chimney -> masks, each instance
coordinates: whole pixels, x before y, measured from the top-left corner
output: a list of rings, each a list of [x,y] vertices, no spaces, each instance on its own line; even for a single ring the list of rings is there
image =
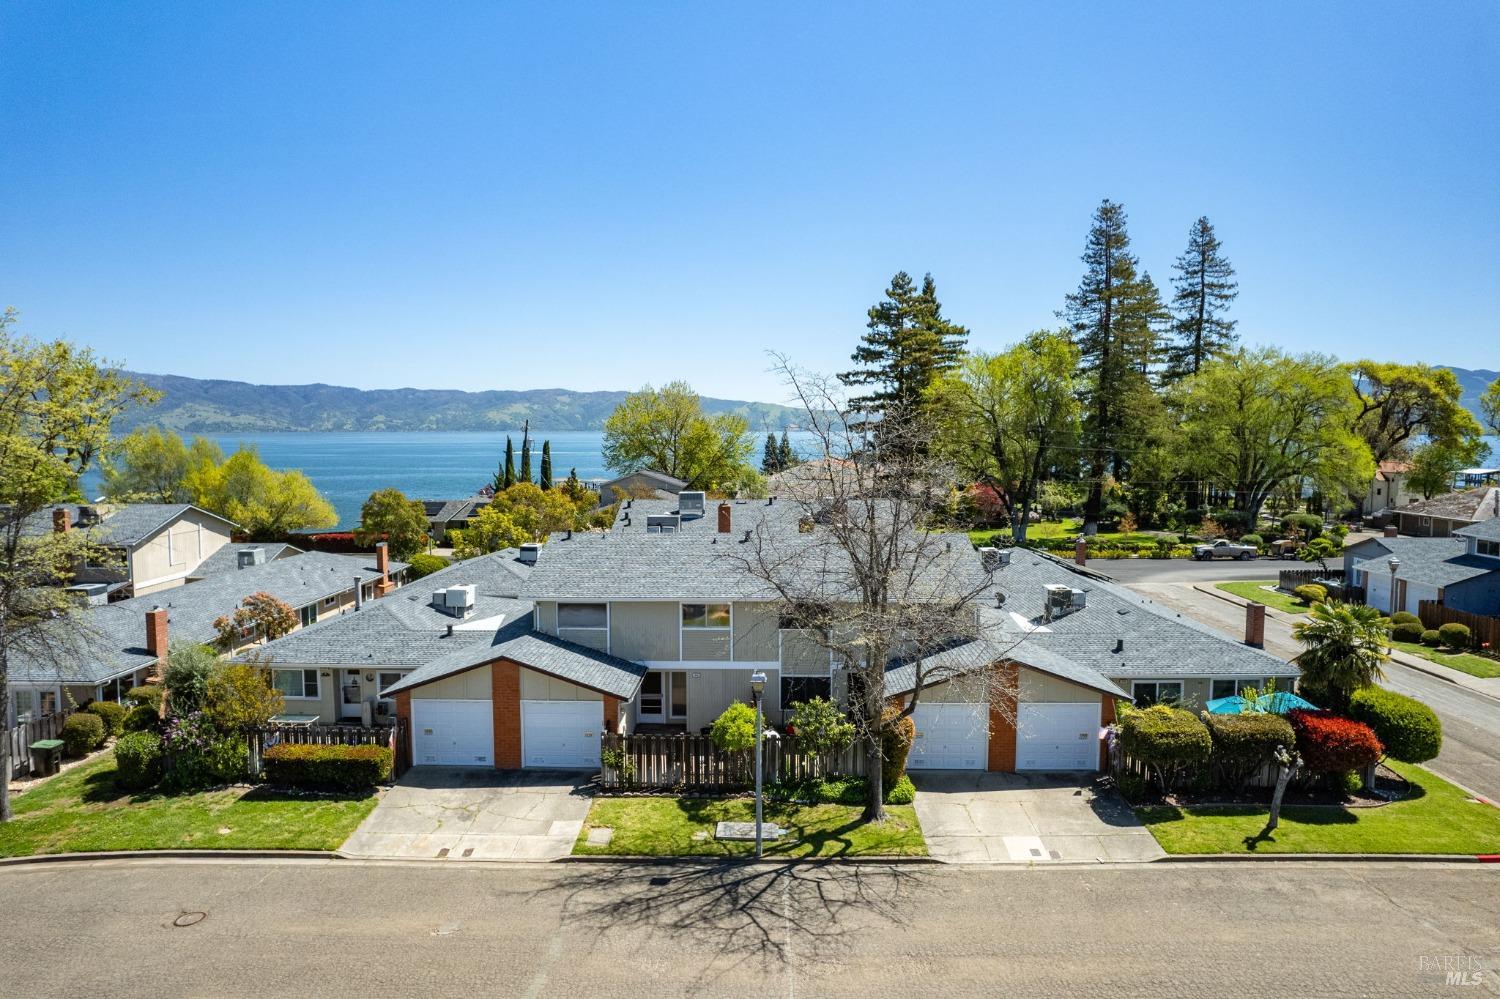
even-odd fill
[[[1244,644],[1258,648],[1264,647],[1264,643],[1266,608],[1264,604],[1251,602],[1246,605],[1245,630]]]
[[[166,656],[169,648],[168,635],[168,611],[160,606],[156,606],[146,613],[146,637],[145,646],[148,653],[159,659]]]
[[[1075,564],[1081,566],[1086,566],[1087,552],[1087,543],[1083,538],[1079,538],[1075,543],[1074,560]]]
[[[53,508],[52,515],[53,530],[57,533],[67,533],[71,526],[71,518],[70,511],[65,507]]]
[[[380,577],[376,584],[375,594],[377,598],[385,596],[394,586],[389,577],[389,552],[387,542],[381,541],[376,544],[376,568]]]
[[[363,600],[363,577],[357,574],[354,578],[354,607],[356,612],[362,608]]]
[[[717,524],[717,532],[727,534],[732,533],[732,508],[730,504],[726,502],[721,502],[718,507]]]
[[[1383,529],[1383,537],[1388,538],[1398,537],[1399,533],[1398,526],[1394,524],[1388,524]]]

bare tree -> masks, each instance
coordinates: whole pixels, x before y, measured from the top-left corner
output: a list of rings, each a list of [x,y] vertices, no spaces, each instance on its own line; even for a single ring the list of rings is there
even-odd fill
[[[777,368],[795,393],[819,452],[802,466],[795,495],[771,502],[730,555],[777,603],[783,629],[796,629],[830,652],[847,684],[847,703],[863,749],[868,787],[865,820],[884,819],[883,748],[886,730],[914,712],[925,686],[960,678],[985,688],[984,696],[1001,714],[1015,712],[1014,674],[998,667],[1008,651],[995,615],[983,613],[980,605],[995,605],[993,566],[985,566],[963,532],[954,532],[945,517],[951,476],[920,442],[930,439],[924,417],[912,411],[882,419],[877,433],[865,412],[855,413],[835,380],[797,369],[777,354]],[[911,691],[899,702],[888,693],[888,670],[894,692]]]

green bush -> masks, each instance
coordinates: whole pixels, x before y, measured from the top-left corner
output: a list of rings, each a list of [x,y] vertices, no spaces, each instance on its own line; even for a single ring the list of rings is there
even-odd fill
[[[117,736],[122,733],[124,720],[128,710],[119,703],[104,701],[95,701],[87,706],[84,710],[100,717],[105,726],[107,735]]]
[[[133,705],[148,705],[160,712],[161,705],[164,688],[158,684],[148,684],[130,688],[124,696],[126,701]]]
[[[377,746],[312,745],[281,743],[266,750],[262,756],[265,781],[274,785],[307,789],[332,790],[360,790],[370,788],[389,779],[393,765],[392,751],[387,747]]]
[[[814,697],[792,705],[791,717],[786,727],[795,737],[799,749],[805,752],[822,755],[842,750],[851,744],[855,735],[855,727],[835,704],[821,697]]]
[[[408,572],[409,580],[419,579],[438,571],[452,564],[450,560],[440,556],[423,553],[412,555],[408,561]]]
[[[752,706],[743,702],[733,702],[713,722],[710,729],[710,736],[715,745],[721,750],[727,752],[752,750],[755,746],[756,711]]]
[[[1171,790],[1182,778],[1202,768],[1210,758],[1212,746],[1208,728],[1189,711],[1158,704],[1145,709],[1128,711],[1120,720],[1122,747],[1129,756],[1146,764],[1156,773],[1159,787],[1164,792]]]
[[[160,718],[158,712],[152,705],[140,704],[130,710],[126,715],[123,721],[122,728],[125,733],[143,731],[154,731],[160,726]]]
[[[1429,629],[1422,632],[1420,640],[1423,645],[1431,647],[1438,647],[1443,644],[1440,632],[1434,629]]]
[[[1253,533],[1249,533],[1242,535],[1239,539],[1239,543],[1243,545],[1252,546],[1263,550],[1265,542],[1261,535]]]
[[[1391,636],[1396,642],[1419,643],[1422,639],[1424,628],[1420,623],[1403,622],[1398,624],[1394,624],[1391,629]]]
[[[1437,757],[1442,747],[1442,728],[1440,720],[1428,706],[1412,698],[1395,692],[1372,686],[1355,692],[1350,701],[1350,716],[1372,728],[1388,756],[1409,763],[1422,763]]]
[[[910,716],[900,716],[898,708],[888,707],[884,713],[881,731],[882,755],[882,787],[893,788],[905,774],[906,763],[916,733],[915,724]]]
[[[117,741],[114,748],[117,784],[126,790],[142,790],[156,785],[161,780],[163,759],[161,739],[156,733],[148,731],[131,731],[121,736]]]
[[[1442,643],[1452,650],[1460,650],[1468,648],[1471,644],[1471,632],[1468,626],[1455,622],[1441,624],[1438,630]]]
[[[171,718],[162,739],[166,763],[164,784],[175,790],[194,790],[237,782],[245,778],[248,771],[248,744],[243,737],[222,735],[203,712],[195,711],[185,716]]]
[[[769,799],[777,801],[792,801],[819,804],[863,805],[866,799],[867,785],[864,777],[836,776],[775,783],[765,790]],[[894,805],[911,804],[915,797],[916,790],[909,776],[904,774],[893,784],[883,785],[885,802]]]
[[[190,644],[178,644],[171,647],[164,675],[164,689],[170,700],[170,710],[175,716],[200,710],[207,696],[209,680],[219,661],[214,652],[202,645]]]
[[[1286,719],[1278,715],[1258,713],[1234,715],[1213,715],[1205,712],[1202,717],[1210,735],[1214,768],[1222,787],[1238,791],[1264,766],[1273,760],[1277,748],[1293,749],[1295,743],[1295,733]]]
[[[1309,606],[1316,603],[1324,603],[1327,599],[1327,588],[1318,584],[1304,584],[1296,587],[1294,593],[1298,599]]]
[[[1390,621],[1393,626],[1399,624],[1407,623],[1410,624],[1422,624],[1420,618],[1415,614],[1405,611],[1399,611],[1390,616]]]
[[[103,719],[98,715],[85,711],[79,711],[67,717],[63,724],[61,735],[66,756],[82,756],[101,745],[107,736]]]
[[[1315,539],[1323,532],[1323,520],[1321,516],[1305,513],[1290,514],[1282,520],[1283,529],[1289,537],[1294,537],[1308,541]]]

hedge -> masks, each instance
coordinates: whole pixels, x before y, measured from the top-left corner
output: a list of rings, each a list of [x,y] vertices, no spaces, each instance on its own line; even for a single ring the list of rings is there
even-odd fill
[[[1416,624],[1421,625],[1422,621],[1416,614],[1405,611],[1399,611],[1390,616],[1390,622],[1392,626],[1402,624]]]
[[[1394,625],[1391,630],[1391,636],[1395,641],[1410,643],[1420,643],[1424,632],[1423,626],[1419,623],[1402,622]]]
[[[1450,622],[1441,625],[1438,630],[1439,634],[1444,645],[1451,649],[1457,650],[1469,647],[1471,643],[1471,632],[1468,626],[1457,622]]]
[[[1127,711],[1120,720],[1122,747],[1126,754],[1155,770],[1162,791],[1167,792],[1188,768],[1207,763],[1213,750],[1208,729],[1200,720],[1188,711],[1166,705],[1155,705],[1145,709]]]
[[[329,790],[362,790],[388,780],[393,769],[393,754],[389,748],[371,745],[351,746],[278,743],[262,753],[263,773],[267,783],[288,787]]]
[[[1421,640],[1422,645],[1430,647],[1439,647],[1442,643],[1442,639],[1439,631],[1432,629],[1422,631]]]
[[[141,704],[131,709],[124,718],[122,727],[124,732],[154,731],[160,727],[160,716],[155,708],[146,704]]]
[[[105,721],[98,715],[85,711],[79,711],[67,717],[63,724],[61,735],[64,743],[65,753],[69,756],[81,756],[102,745],[106,737]]]
[[[122,705],[114,702],[102,701],[94,701],[82,710],[99,716],[105,725],[107,735],[119,736],[123,731],[123,724],[128,710]]]
[[[148,705],[160,712],[164,688],[158,684],[148,684],[130,688],[125,695],[125,700],[136,705]]]
[[[1353,718],[1368,725],[1382,744],[1387,755],[1403,762],[1420,763],[1433,759],[1440,753],[1442,742],[1442,729],[1440,720],[1428,706],[1410,697],[1377,687],[1371,686],[1355,692],[1350,701],[1350,713]]]
[[[163,760],[160,735],[149,731],[132,731],[120,737],[114,748],[116,764],[116,783],[128,790],[142,790],[154,786],[161,781]]]
[[[1205,712],[1202,717],[1211,738],[1213,763],[1222,785],[1236,790],[1243,787],[1260,769],[1273,760],[1275,751],[1283,747],[1289,750],[1295,745],[1296,737],[1290,723],[1280,715],[1256,713],[1235,715],[1213,715]]]
[[[1296,734],[1297,746],[1307,770],[1320,773],[1341,773],[1360,770],[1379,760],[1384,752],[1382,744],[1370,726],[1362,722],[1340,716],[1329,711],[1293,710],[1286,716]]]

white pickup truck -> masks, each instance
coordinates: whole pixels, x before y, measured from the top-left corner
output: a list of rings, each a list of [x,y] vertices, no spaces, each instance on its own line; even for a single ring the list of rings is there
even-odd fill
[[[1258,555],[1258,549],[1254,546],[1237,544],[1226,539],[1220,539],[1210,544],[1195,545],[1192,550],[1193,558],[1199,560],[1211,560],[1217,558],[1232,558],[1244,560],[1255,559]]]

